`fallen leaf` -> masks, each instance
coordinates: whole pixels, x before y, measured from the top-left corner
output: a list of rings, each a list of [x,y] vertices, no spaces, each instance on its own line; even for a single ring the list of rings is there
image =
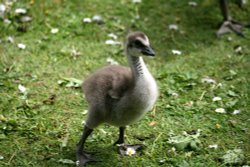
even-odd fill
[[[184,151],[182,150],[199,150],[200,140],[198,139],[200,135],[200,130],[198,129],[195,134],[189,134],[186,132],[181,135],[179,135],[173,136],[173,134],[170,136],[167,142],[168,143],[175,147],[176,149]]]
[[[68,132],[64,138],[63,138],[61,143],[61,147],[66,147],[68,143],[69,135],[69,134]]]
[[[191,150],[190,152],[187,152],[185,153],[185,157],[191,158],[193,153]]]
[[[230,96],[233,97],[237,97],[239,95],[234,92],[230,90],[226,93]]]
[[[233,76],[237,75],[237,72],[233,70],[228,71],[231,73],[229,74]]]
[[[235,128],[237,124],[237,122],[233,120],[229,120],[228,122],[230,126],[234,127]]]
[[[221,125],[219,124],[215,124],[215,127],[218,129],[222,128],[221,127]]]
[[[187,161],[183,160],[182,162],[178,164],[178,167],[190,167],[189,163]]]
[[[245,157],[243,153],[242,149],[236,149],[232,150],[228,150],[225,155],[222,156],[221,159],[225,164],[232,165],[239,165],[244,163]]]
[[[60,85],[65,85],[65,87],[72,87],[77,88],[81,87],[82,83],[82,80],[81,80],[74,78],[61,77],[62,79],[63,80],[59,80],[56,82]]]
[[[104,129],[100,128],[99,131],[100,131],[104,134],[108,134],[107,133]]]
[[[153,121],[149,123],[149,126],[156,126],[154,125],[159,124],[155,121]]]
[[[60,159],[58,162],[65,164],[75,164],[75,162],[69,159]]]
[[[0,140],[7,139],[9,138],[4,134],[0,134]]]

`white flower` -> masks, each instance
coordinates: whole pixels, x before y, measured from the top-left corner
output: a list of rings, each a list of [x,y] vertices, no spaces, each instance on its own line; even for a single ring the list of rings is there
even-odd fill
[[[171,149],[172,152],[175,152],[176,150],[175,146],[174,148],[173,146]]]
[[[8,25],[11,23],[11,20],[7,19],[4,19],[4,23]]]
[[[136,150],[134,148],[130,147],[128,147],[126,151],[126,155],[131,156],[136,154]]]
[[[232,114],[234,115],[238,115],[237,114],[241,113],[241,110],[234,110]]]
[[[215,149],[219,148],[218,147],[218,145],[216,144],[212,144],[214,145],[209,145],[208,148]]]
[[[51,31],[52,34],[55,34],[59,32],[59,29],[57,28],[52,28]]]
[[[79,166],[80,165],[80,161],[78,159],[76,162],[76,166]]]
[[[23,94],[26,94],[27,92],[27,90],[23,85],[19,84],[18,87],[19,91]]]
[[[215,103],[215,101],[221,101],[223,99],[220,97],[215,97],[212,99]]]
[[[27,12],[27,10],[22,8],[17,8],[15,11],[16,14],[26,14]]]
[[[245,5],[246,5],[248,0],[242,0],[242,4]]]
[[[84,115],[86,115],[88,112],[88,110],[85,110],[81,113]]]
[[[189,107],[193,106],[194,102],[193,101],[189,101],[184,104],[184,105]]]
[[[20,43],[16,45],[19,47],[17,48],[24,49],[26,48],[26,45],[22,43]]]
[[[174,55],[181,55],[183,53],[181,51],[173,49],[172,52]]]
[[[187,3],[189,4],[188,5],[196,7],[194,6],[197,6],[197,3],[193,1],[191,1]]]
[[[0,5],[0,18],[4,18],[5,11],[6,9],[5,5],[1,4]]]
[[[104,134],[108,134],[107,133],[104,129],[100,128],[99,131],[100,131]]]
[[[120,45],[121,43],[117,41],[111,40],[107,40],[106,39],[105,44],[110,45]]]
[[[222,83],[218,83],[217,87],[222,87]]]
[[[201,79],[202,84],[203,83],[210,83],[215,84],[217,82],[215,80],[210,78],[207,76]]]
[[[223,108],[217,108],[215,111],[215,112],[220,113],[226,113],[225,109]]]
[[[103,20],[101,16],[99,15],[94,15],[92,18],[93,21],[97,23],[103,23]]]
[[[228,37],[227,39],[228,41],[232,41],[232,37]]]
[[[132,0],[133,3],[141,3],[143,1],[141,0]]]
[[[92,22],[91,18],[84,18],[83,21],[85,23],[91,23]]]
[[[115,41],[117,39],[117,35],[116,35],[112,33],[111,33],[107,35],[109,36],[107,37],[113,38]]]
[[[28,22],[32,21],[32,18],[28,16],[23,16],[22,18],[21,16],[21,20],[20,18],[21,22],[25,23],[23,22]]]
[[[0,4],[0,13],[4,13],[5,12],[6,8],[4,4]]]
[[[7,39],[8,42],[13,43],[14,43],[14,38],[10,36],[8,36]]]
[[[239,45],[234,48],[236,53],[241,53],[242,51],[242,46]]]
[[[180,95],[178,93],[174,92],[171,94],[173,97],[178,97]]]
[[[73,47],[71,51],[71,56],[75,59],[82,54],[80,53],[82,52],[80,52]]]
[[[174,24],[171,24],[168,26],[170,30],[178,30],[178,25]]]
[[[114,65],[118,65],[119,63],[110,57],[109,56],[106,60],[108,64]]]

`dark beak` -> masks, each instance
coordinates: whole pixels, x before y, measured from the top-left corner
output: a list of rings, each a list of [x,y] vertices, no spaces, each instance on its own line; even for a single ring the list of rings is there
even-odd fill
[[[155,56],[155,53],[153,49],[149,46],[146,46],[142,49],[141,53],[148,56]]]

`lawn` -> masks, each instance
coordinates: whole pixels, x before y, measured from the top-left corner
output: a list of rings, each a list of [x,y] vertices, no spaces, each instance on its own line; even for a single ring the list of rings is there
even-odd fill
[[[0,166],[33,166],[37,167],[74,166],[75,156],[75,147],[80,138],[84,121],[86,116],[87,104],[78,82],[84,80],[89,74],[97,69],[106,65],[108,57],[123,65],[127,65],[122,46],[118,43],[123,43],[124,38],[129,31],[142,31],[147,34],[157,55],[154,59],[144,59],[157,82],[161,93],[153,110],[147,113],[143,119],[137,123],[128,127],[126,133],[126,142],[131,143],[142,143],[147,146],[135,156],[120,156],[117,152],[117,147],[112,145],[118,137],[118,128],[103,124],[97,128],[87,141],[86,146],[87,151],[95,152],[95,157],[101,161],[87,166],[149,166],[198,167],[207,166],[211,167],[234,166],[250,166],[250,101],[249,97],[250,71],[250,29],[244,29],[246,39],[229,33],[218,39],[215,34],[222,20],[218,2],[209,0],[197,1],[197,6],[188,6],[188,1],[164,0],[144,0],[140,3],[134,3],[130,0],[75,0],[71,1],[61,0],[24,0],[15,2],[6,9],[5,17],[12,22],[7,24],[0,16],[0,149]],[[246,4],[245,8],[240,10],[233,0],[230,4],[231,15],[236,19],[242,21],[249,21],[250,15],[250,1]],[[28,16],[33,21],[19,22],[23,15]],[[104,42],[111,39],[115,41],[115,45],[109,45]],[[88,20],[94,16],[101,16],[101,20]],[[168,27],[173,24],[178,25],[177,31]],[[181,51],[181,55],[173,54],[173,50]],[[19,8],[28,10],[24,11],[14,11]],[[111,33],[115,34],[118,39],[113,39],[115,35],[107,36]],[[0,4],[5,4],[6,0],[1,0]]]

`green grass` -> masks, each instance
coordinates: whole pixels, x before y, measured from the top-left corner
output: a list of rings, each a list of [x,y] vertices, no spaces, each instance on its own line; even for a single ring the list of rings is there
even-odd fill
[[[126,60],[121,47],[104,45],[108,33],[114,33],[118,35],[119,41],[123,41],[128,31],[133,30],[144,31],[149,37],[158,55],[155,59],[146,59],[147,64],[157,80],[160,91],[160,96],[155,106],[155,110],[150,112],[139,122],[128,127],[126,134],[127,143],[144,143],[146,147],[140,156],[130,157],[122,157],[117,154],[117,148],[112,145],[118,136],[118,128],[107,125],[100,126],[87,141],[87,150],[96,152],[96,159],[103,161],[88,166],[160,166],[178,166],[183,167],[188,165],[192,167],[211,166],[227,166],[219,160],[227,151],[238,148],[242,149],[245,157],[243,164],[250,164],[250,146],[249,142],[250,134],[249,128],[250,120],[249,80],[250,74],[250,45],[248,39],[241,38],[233,34],[226,35],[221,38],[216,38],[215,33],[222,18],[217,3],[206,0],[198,2],[198,7],[191,7],[185,2],[159,0],[155,1],[144,0],[141,4],[134,4],[129,0],[122,0],[118,1],[108,0],[103,1],[99,0],[71,1],[60,0],[44,1],[22,1],[15,2],[9,16],[14,24],[7,25],[0,21],[0,85],[0,154],[3,158],[0,162],[0,166],[74,166],[57,162],[61,159],[69,159],[75,161],[75,146],[79,139],[82,131],[82,123],[86,115],[87,104],[80,89],[69,88],[59,85],[58,81],[65,77],[83,79],[95,70],[105,65],[107,57],[111,57],[120,63],[126,65]],[[173,146],[167,143],[170,134],[179,135],[185,131],[190,132],[201,128],[199,151],[172,150]],[[31,23],[20,24],[15,20],[14,9],[20,7],[26,8],[33,19]],[[231,14],[240,21],[249,20],[250,4],[242,11],[234,3],[230,3]],[[94,23],[84,24],[81,19],[98,14],[102,15],[105,23],[100,25]],[[19,83],[28,89],[27,99],[23,99],[18,89]],[[201,79],[206,76],[216,79],[215,85],[201,83]],[[179,31],[168,30],[168,24],[178,23]],[[178,56],[172,55],[171,49],[177,49],[182,51],[182,55]],[[234,48],[237,44],[242,46],[242,54],[235,53]],[[28,47],[22,51],[17,47],[17,43],[24,43]],[[216,113],[215,108],[225,108],[227,114]],[[74,58],[72,53],[74,47],[81,55]],[[222,101],[216,102],[211,101],[214,96],[222,97]],[[6,40],[8,36],[13,36],[15,43],[10,43]],[[59,32],[55,34],[50,33],[51,28],[58,28]],[[242,110],[239,115],[231,115],[235,109]],[[150,137],[142,141],[137,140],[135,136]],[[209,149],[208,145],[218,144],[218,149]],[[244,29],[246,36],[250,39],[250,29]],[[27,32],[16,31],[20,26],[25,28]],[[178,97],[171,96],[173,92],[179,93]],[[157,123],[153,126],[148,125],[153,121]],[[140,19],[135,19],[136,15],[140,15]],[[194,105],[187,105],[191,100]],[[232,41],[228,41],[228,37],[232,37]]]

